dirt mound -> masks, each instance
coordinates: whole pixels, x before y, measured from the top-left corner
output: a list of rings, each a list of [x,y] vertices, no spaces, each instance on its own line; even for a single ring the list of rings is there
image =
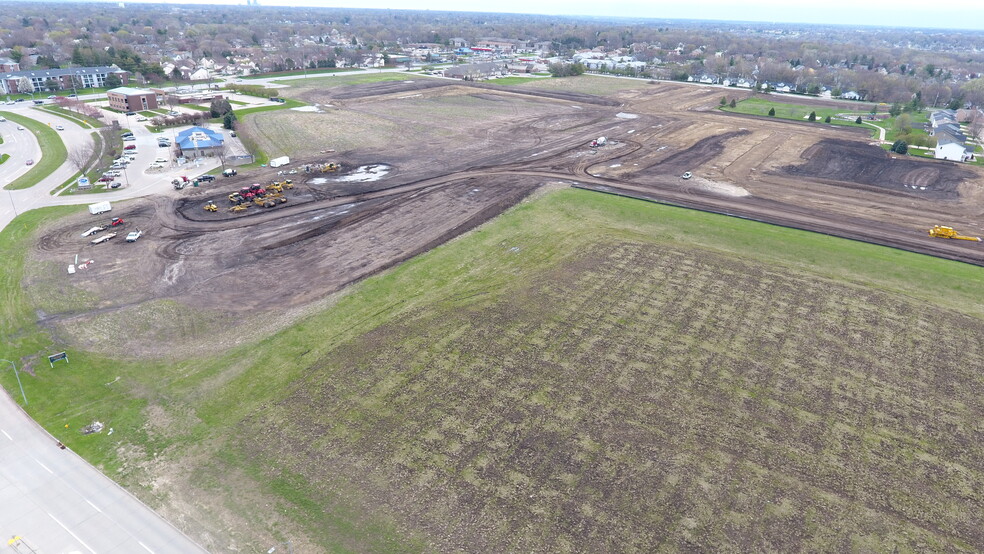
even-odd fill
[[[701,140],[687,149],[674,153],[659,161],[641,169],[638,173],[648,173],[653,169],[660,173],[674,175],[689,171],[718,156],[724,151],[726,142],[733,138],[749,134],[748,130],[739,130],[708,137]]]
[[[803,164],[782,167],[781,171],[787,175],[811,177],[848,183],[866,185],[938,199],[955,199],[959,197],[958,186],[965,180],[973,177],[972,173],[952,163],[909,158],[887,152],[879,147],[852,141],[825,139],[805,150],[801,157],[808,161]]]

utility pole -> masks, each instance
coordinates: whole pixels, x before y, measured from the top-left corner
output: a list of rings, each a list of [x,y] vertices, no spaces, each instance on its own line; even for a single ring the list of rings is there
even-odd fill
[[[17,381],[24,400],[25,406],[29,404],[21,382],[15,365],[12,361],[5,359],[0,359],[0,361],[9,363],[14,370],[15,376]]]

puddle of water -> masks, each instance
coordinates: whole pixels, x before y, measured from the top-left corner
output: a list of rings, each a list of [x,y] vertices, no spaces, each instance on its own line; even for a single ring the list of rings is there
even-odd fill
[[[625,113],[626,112],[621,112],[616,114],[616,117],[622,119],[635,119],[639,117],[637,114]]]
[[[327,177],[319,177],[308,180],[306,184],[317,185],[321,185],[334,182],[368,182],[380,180],[388,174],[392,167],[385,164],[371,164],[357,167],[355,170],[347,174],[329,178]]]
[[[319,105],[315,105],[311,106],[305,106],[290,108],[292,110],[302,112],[314,112],[323,113]]]
[[[610,165],[611,168],[615,168],[623,166],[622,165],[621,163],[618,163]]]
[[[351,173],[337,177],[332,181],[341,182],[368,182],[380,180],[389,173],[391,167],[385,164],[371,164],[358,167]]]

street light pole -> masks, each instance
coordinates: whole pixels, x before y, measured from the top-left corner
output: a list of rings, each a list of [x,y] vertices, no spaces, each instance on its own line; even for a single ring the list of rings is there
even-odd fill
[[[0,359],[0,361],[9,363],[13,369],[24,400],[25,406],[29,404],[21,382],[15,365],[12,361],[4,359]]]

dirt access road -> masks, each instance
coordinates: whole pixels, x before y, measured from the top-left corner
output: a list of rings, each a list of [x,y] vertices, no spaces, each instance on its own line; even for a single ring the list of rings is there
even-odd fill
[[[273,112],[258,124],[272,129],[286,120],[301,142],[285,204],[230,214],[227,194],[253,182],[267,184],[280,177],[272,169],[183,191],[184,196],[136,201],[114,212],[145,233],[136,244],[117,239],[95,246],[79,233],[106,217],[78,216],[43,231],[26,282],[41,310],[43,321],[69,344],[119,354],[118,335],[128,329],[128,355],[172,355],[175,342],[187,345],[186,352],[213,351],[284,327],[337,290],[442,243],[494,217],[544,184],[560,183],[776,223],[984,265],[984,244],[930,239],[925,231],[934,224],[949,224],[968,234],[981,234],[983,178],[979,169],[943,162],[897,159],[869,142],[866,130],[738,116],[715,111],[722,90],[666,83],[647,84],[606,97],[513,87],[468,86],[446,81],[393,81],[304,92],[305,101],[327,107],[323,113]],[[343,144],[316,138],[323,127],[367,121],[384,130],[376,135],[338,136],[337,141],[363,140],[363,145],[327,155],[318,151]],[[94,263],[69,278],[63,269],[77,255]],[[322,172],[315,167],[329,160],[343,163],[341,172]],[[604,135],[608,145],[592,150],[588,142]],[[212,199],[222,208],[214,214],[202,209]],[[66,290],[83,304],[63,302]],[[695,173],[691,181],[679,178],[685,170]]]

